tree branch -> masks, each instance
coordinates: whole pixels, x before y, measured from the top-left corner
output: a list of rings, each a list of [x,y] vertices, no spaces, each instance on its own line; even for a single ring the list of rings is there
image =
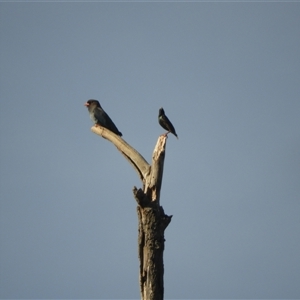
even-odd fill
[[[160,201],[160,192],[162,183],[163,173],[164,162],[165,156],[166,142],[167,136],[161,135],[158,139],[152,155],[152,163],[150,176],[147,177],[145,189],[145,192],[147,195],[150,190],[151,192],[151,197],[152,201],[157,201],[157,205],[159,205]]]
[[[165,214],[163,209],[160,205],[160,192],[162,184],[164,161],[165,157],[166,143],[167,136],[163,135],[158,138],[157,142],[152,155],[152,165],[150,166],[140,153],[128,144],[119,136],[104,127],[98,126],[92,126],[91,131],[112,142],[136,170],[143,184],[143,189],[133,188],[133,193],[138,205],[137,209],[139,224],[138,250],[140,263],[140,284],[141,298],[144,300],[162,300],[164,292],[163,279],[164,270],[163,259],[164,244],[165,240],[164,236],[164,232],[171,221],[172,217]]]
[[[91,131],[98,135],[99,135],[113,143],[117,148],[131,164],[137,172],[139,176],[143,183],[145,183],[146,179],[150,173],[151,167],[141,154],[132,147],[123,139],[109,130],[101,126],[93,126],[92,128],[91,126]]]

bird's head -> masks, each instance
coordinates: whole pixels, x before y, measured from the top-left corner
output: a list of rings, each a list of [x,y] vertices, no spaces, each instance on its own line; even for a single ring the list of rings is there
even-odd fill
[[[89,108],[90,107],[101,107],[101,106],[99,102],[99,101],[92,99],[91,99],[87,101],[84,105]]]
[[[159,110],[159,116],[161,116],[165,114],[164,109],[161,107]]]

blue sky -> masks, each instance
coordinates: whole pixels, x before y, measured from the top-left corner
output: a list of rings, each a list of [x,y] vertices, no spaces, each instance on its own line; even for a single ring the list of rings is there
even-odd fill
[[[142,187],[137,174],[111,143],[90,132],[92,124],[84,104],[90,97],[98,100],[123,134],[123,138],[140,152],[149,163],[158,136],[165,132],[157,123],[158,108],[163,107],[174,125],[179,137],[168,136],[161,201],[166,213],[174,216],[165,233],[166,243],[165,254],[165,299],[260,298],[300,299],[300,130],[300,55],[300,3],[207,2],[179,3],[111,2],[17,3],[0,3],[1,70],[0,91],[0,154],[0,243],[0,298],[60,298],[139,299],[136,203],[132,194],[133,186]]]

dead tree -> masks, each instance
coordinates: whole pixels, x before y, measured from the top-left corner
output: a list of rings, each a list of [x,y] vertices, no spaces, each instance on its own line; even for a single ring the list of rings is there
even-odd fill
[[[164,231],[171,221],[172,216],[167,216],[160,204],[160,193],[162,182],[166,143],[167,136],[160,136],[154,149],[152,157],[152,163],[150,166],[142,155],[127,143],[119,136],[105,128],[100,126],[94,126],[90,129],[95,133],[112,142],[123,155],[127,159],[137,172],[143,184],[143,188],[133,188],[134,197],[138,204],[137,211],[139,223],[138,228],[138,251],[140,263],[140,272],[139,277],[141,297],[142,300],[163,300],[164,290],[163,276],[164,272],[163,258],[164,244]]]

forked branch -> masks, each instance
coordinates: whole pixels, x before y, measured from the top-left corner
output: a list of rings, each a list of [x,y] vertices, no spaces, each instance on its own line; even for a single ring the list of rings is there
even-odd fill
[[[162,184],[164,162],[167,136],[159,136],[152,155],[152,162],[151,167],[147,162],[142,155],[127,143],[119,136],[104,127],[98,126],[94,126],[90,129],[95,133],[112,142],[136,170],[143,184],[143,189],[138,189],[134,186],[133,193],[138,205],[137,209],[139,221],[139,227],[138,250],[140,262],[140,288],[142,300],[162,300],[164,292],[163,279],[164,270],[163,259],[164,244],[165,240],[164,235],[164,231],[171,221],[172,216],[165,215],[163,208],[160,205],[160,192]]]

